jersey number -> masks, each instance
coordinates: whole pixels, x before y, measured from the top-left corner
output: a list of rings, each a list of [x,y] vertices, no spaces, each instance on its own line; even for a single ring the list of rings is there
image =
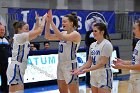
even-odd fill
[[[92,59],[94,65],[96,65],[96,56],[93,56]]]
[[[62,53],[63,51],[63,45],[61,45],[63,44],[59,45],[59,52]]]

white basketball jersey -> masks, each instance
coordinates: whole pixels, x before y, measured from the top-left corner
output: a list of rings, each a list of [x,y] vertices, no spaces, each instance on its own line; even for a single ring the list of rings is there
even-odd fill
[[[71,61],[76,59],[76,55],[78,48],[80,44],[80,42],[76,43],[69,41],[61,41],[59,42],[59,46],[58,55],[59,53],[58,58],[59,62],[64,62]]]
[[[99,62],[99,58],[102,56],[105,56],[110,58],[112,54],[113,49],[112,45],[108,40],[105,39],[99,44],[98,45],[97,41],[91,44],[89,52],[89,55],[92,59],[92,64],[95,65]],[[110,66],[110,59],[109,62],[104,65],[104,68],[109,68]]]
[[[139,40],[136,45],[133,52],[132,59],[132,64],[140,64],[140,40]],[[130,70],[131,73],[140,73],[140,70]]]
[[[14,40],[13,41],[13,45],[12,56],[11,61],[17,62],[18,64],[18,62],[23,63],[27,63],[28,54],[30,49],[29,43],[30,45],[29,40],[29,33],[23,32],[25,33],[19,34],[15,34],[13,38]]]

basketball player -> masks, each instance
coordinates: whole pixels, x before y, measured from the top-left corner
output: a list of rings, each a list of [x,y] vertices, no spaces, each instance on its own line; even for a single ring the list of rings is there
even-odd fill
[[[61,33],[53,22],[52,19],[52,13],[51,9],[48,13],[48,17],[47,22],[48,23],[46,27],[47,27],[46,32],[46,38],[50,40],[60,40],[59,45],[58,55],[58,59],[57,74],[57,79],[60,93],[68,93],[68,88],[70,91],[70,93],[79,93],[79,89],[78,84],[79,86],[78,77],[77,75],[72,75],[70,71],[77,68],[77,64],[76,55],[78,49],[79,43],[80,45],[81,38],[80,34],[77,32],[78,26],[78,21],[77,17],[75,13],[65,15],[62,19],[62,24],[64,32],[63,30]],[[50,27],[50,24],[55,34],[50,34],[48,27]]]
[[[110,65],[110,58],[112,54],[113,50],[113,47],[110,41],[106,39],[109,39],[109,37],[106,26],[104,23],[96,23],[94,26],[93,32],[94,36],[94,39],[98,40],[90,45],[88,61],[81,67],[78,69],[74,70],[73,74],[80,75],[78,74],[83,74],[83,73],[91,71],[91,75],[90,79],[91,79],[90,81],[92,93],[111,93],[113,77],[112,78],[112,73]]]
[[[24,87],[24,81],[23,81],[25,70],[27,66],[27,59],[30,48],[30,44],[29,41],[36,38],[38,35],[42,33],[44,26],[45,22],[45,18],[46,14],[43,18],[41,25],[39,25],[39,19],[37,13],[36,15],[36,19],[37,23],[34,30],[33,31],[29,31],[29,27],[28,24],[22,21],[16,22],[13,24],[14,30],[15,28],[15,33],[13,39],[13,47],[12,54],[11,63],[8,67],[7,74],[9,85],[9,92],[12,93],[23,93]]]
[[[128,92],[131,93],[140,93],[140,40],[139,40],[136,45],[133,52],[132,61],[128,61],[122,60],[117,58],[116,62],[114,59],[114,63],[115,67],[114,65],[113,68],[120,69],[129,69],[130,71],[130,76],[129,83]],[[140,39],[140,20],[137,20],[134,25],[133,27],[133,31],[135,35],[136,38]]]

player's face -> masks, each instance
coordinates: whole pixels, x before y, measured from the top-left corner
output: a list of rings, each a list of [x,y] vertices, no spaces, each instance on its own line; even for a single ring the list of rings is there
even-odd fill
[[[22,27],[22,31],[25,32],[29,32],[29,26],[30,25],[26,24]]]
[[[103,36],[103,32],[101,31],[96,27],[94,27],[93,31],[93,35],[96,40],[100,40]]]
[[[135,35],[135,37],[140,37],[140,30],[138,22],[137,24],[136,22],[133,26],[133,31]]]
[[[5,34],[5,27],[2,25],[0,25],[0,37],[3,37]]]
[[[63,30],[68,31],[69,31],[69,28],[70,30],[73,26],[73,22],[70,22],[68,19],[68,17],[63,17],[62,22]]]

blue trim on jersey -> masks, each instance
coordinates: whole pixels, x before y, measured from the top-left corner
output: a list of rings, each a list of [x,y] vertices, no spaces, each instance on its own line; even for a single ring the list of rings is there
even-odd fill
[[[109,68],[110,66],[110,56],[109,58],[109,62],[104,65],[104,68]]]
[[[24,55],[24,51],[25,45],[23,45],[22,55],[21,58],[20,62],[22,62]]]
[[[18,62],[20,50],[20,45],[18,47],[18,51],[17,60]]]
[[[74,60],[76,57],[76,52],[75,54],[77,46],[77,45],[76,43],[74,47],[74,43],[72,41],[71,50],[71,60]]]
[[[16,65],[15,63],[14,71],[14,75],[12,79],[9,83],[9,84],[15,79],[16,75]]]
[[[72,51],[73,47],[73,43],[72,41],[71,50],[71,61],[72,59]]]
[[[18,67],[19,71],[19,75],[22,82],[23,83],[24,83],[21,75],[19,65]]]
[[[10,45],[8,44],[10,43],[4,42],[0,42],[0,44]]]
[[[112,74],[113,76],[112,71],[110,68],[111,75],[111,79],[110,78],[111,85],[110,83],[111,86],[110,86],[112,89],[112,79],[111,81],[112,77],[113,77]]]
[[[69,83],[67,84],[69,84],[73,81],[74,77],[74,75],[72,75],[72,77]],[[74,68],[74,64],[72,62],[72,71]]]
[[[112,79],[111,81],[112,77],[112,73],[111,69],[106,69],[107,79],[106,77],[107,81],[107,85],[105,86],[109,86],[107,87],[112,88]],[[110,74],[110,75],[109,76],[109,74]]]
[[[76,44],[75,47],[75,51],[76,51],[78,44]],[[76,52],[75,54],[75,59],[76,57]]]
[[[108,77],[108,69],[106,69],[106,73],[107,77],[106,80],[107,78],[107,85],[105,86],[108,86],[108,80],[109,82]]]

